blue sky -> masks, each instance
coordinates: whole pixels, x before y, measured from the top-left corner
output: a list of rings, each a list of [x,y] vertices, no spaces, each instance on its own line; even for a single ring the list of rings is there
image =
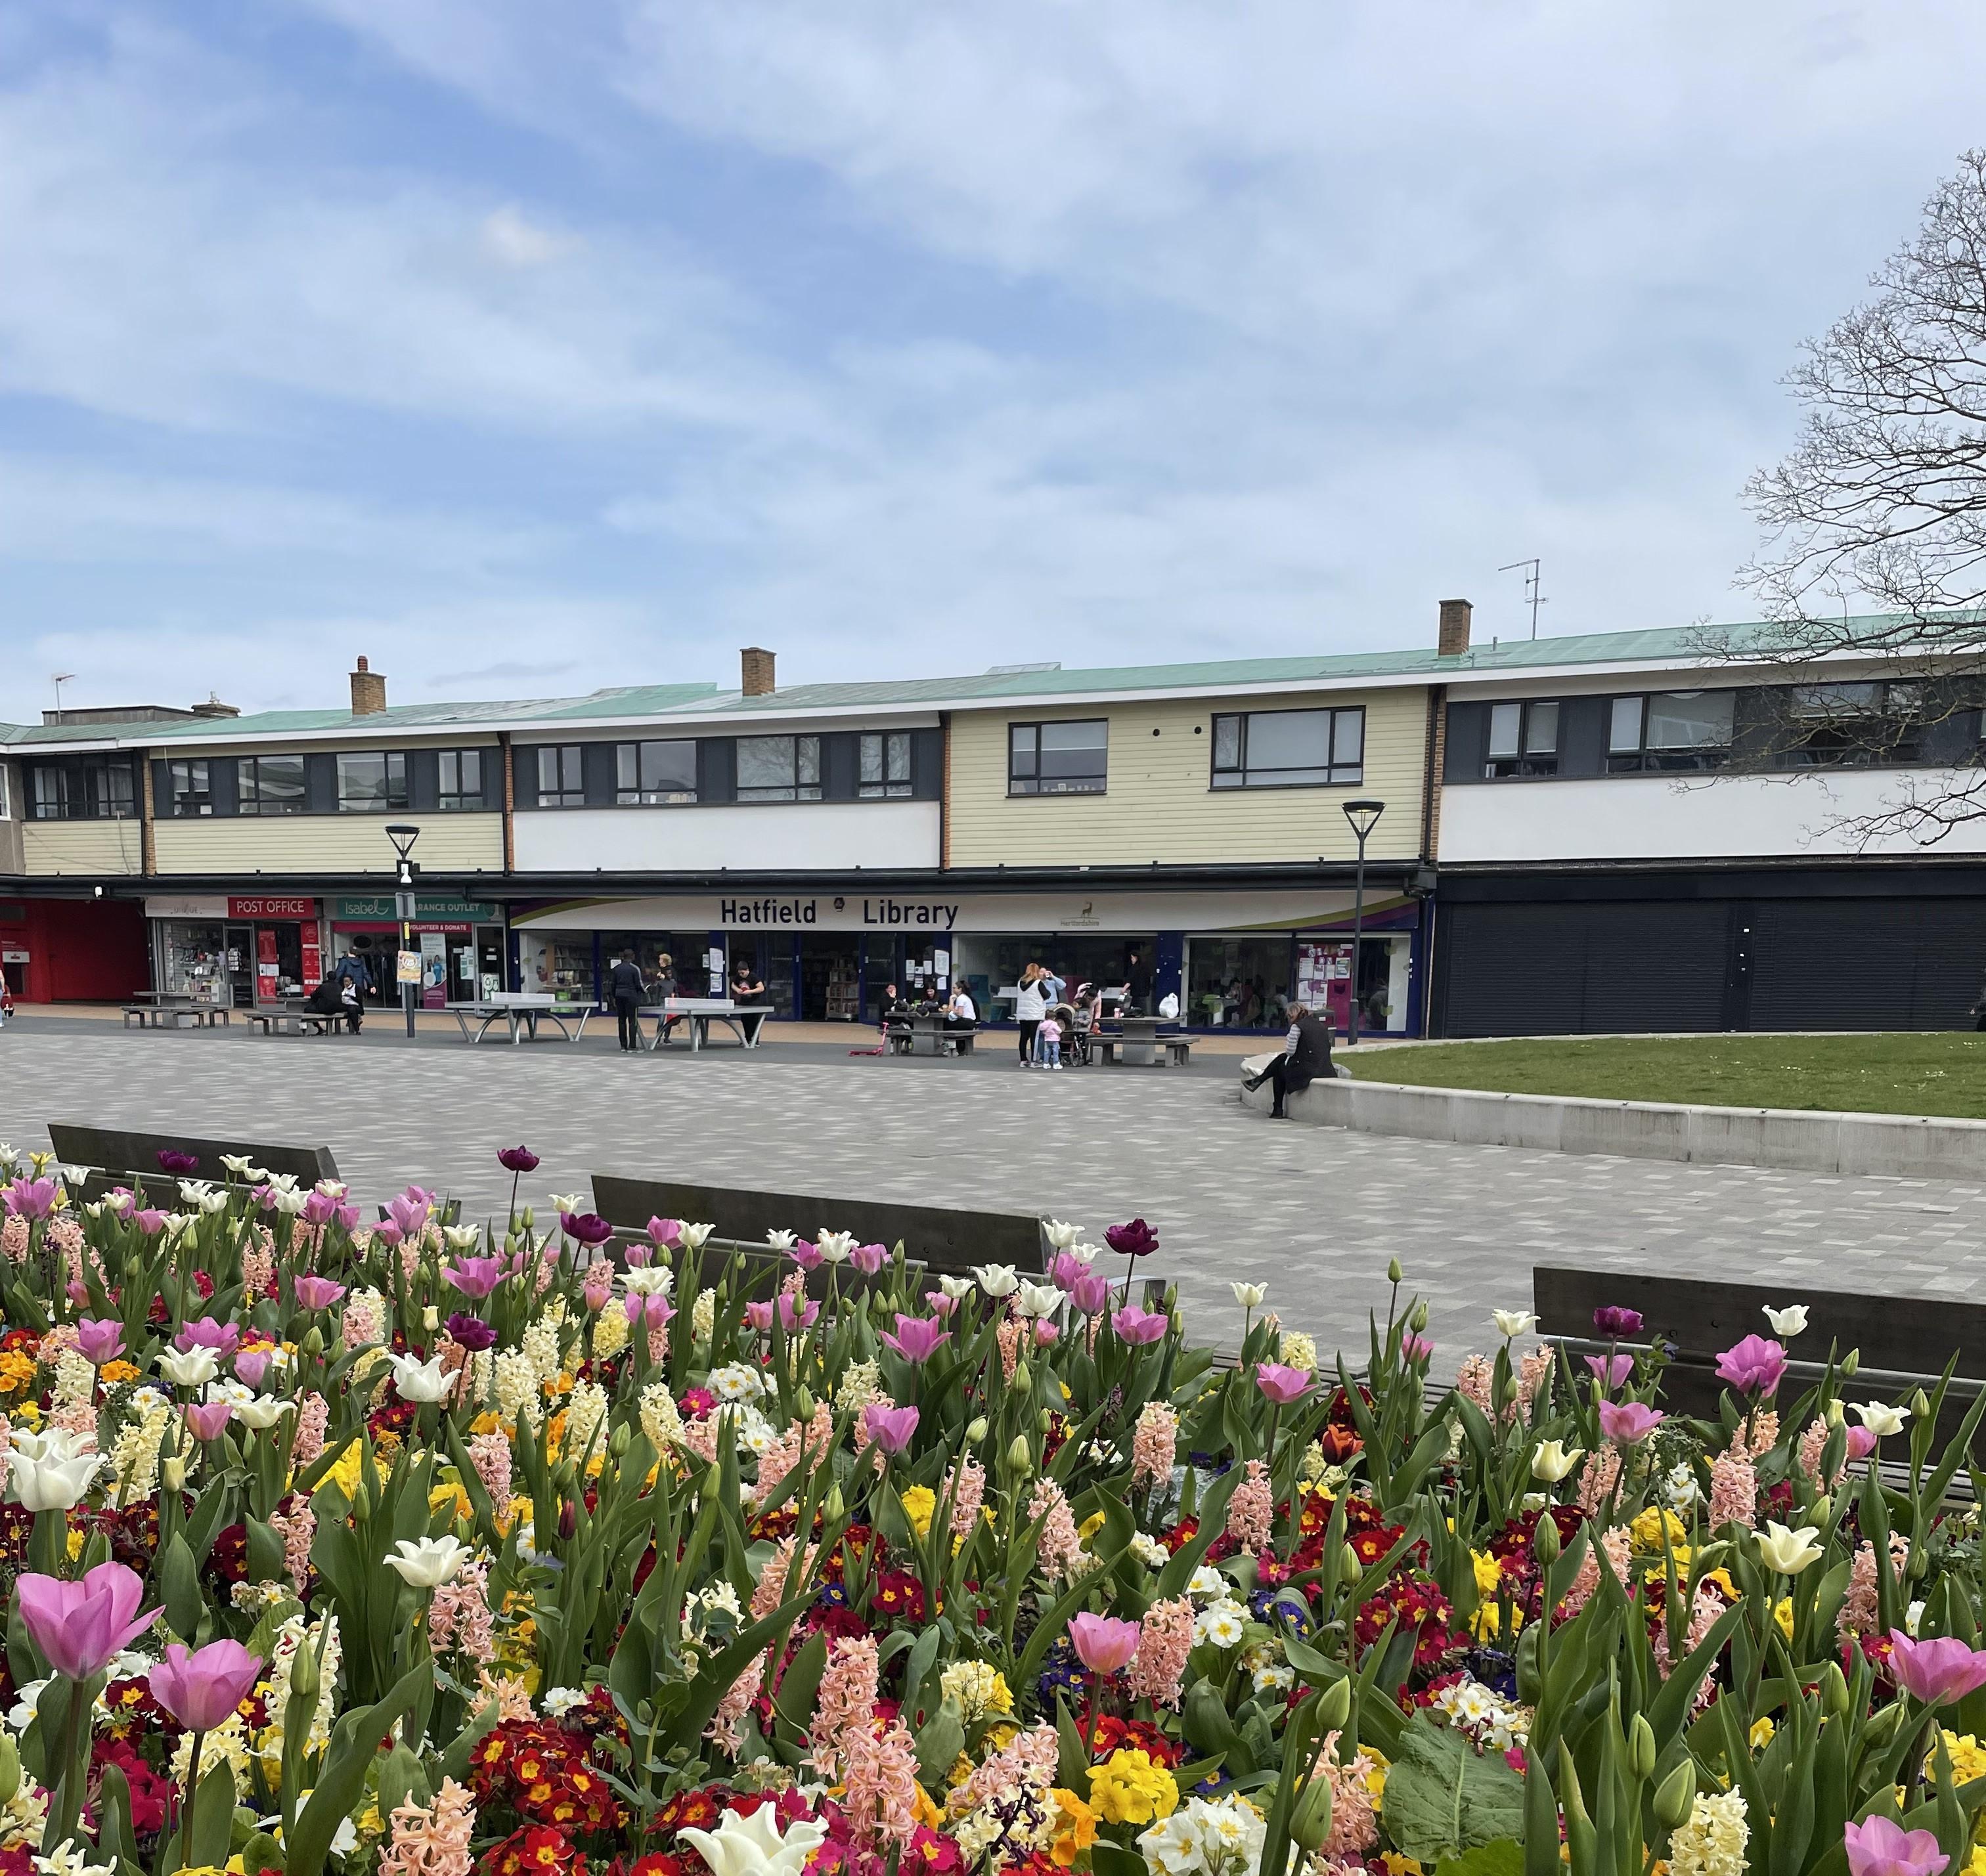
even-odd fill
[[[158,5],[19,0],[0,12],[0,718],[32,720],[62,670],[69,700],[335,703],[354,653],[388,674],[394,701],[571,693],[618,681],[734,678],[740,644],[773,646],[789,680],[1423,644],[1441,596],[1473,597],[1483,635],[1529,629],[1512,559],[1543,556],[1548,634],[1744,616],[1731,579],[1755,543],[1736,491],[1791,439],[1795,414],[1778,382],[1803,339],[1849,307],[1961,147],[1986,139],[1986,14],[1961,4],[1355,3],[1317,0],[178,0]]]

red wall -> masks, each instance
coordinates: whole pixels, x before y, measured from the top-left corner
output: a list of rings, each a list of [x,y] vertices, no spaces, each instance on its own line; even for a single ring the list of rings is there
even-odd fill
[[[106,900],[8,899],[0,921],[0,940],[8,949],[25,948],[31,955],[25,972],[25,1002],[117,1001],[150,983],[146,930],[142,906],[133,901]]]

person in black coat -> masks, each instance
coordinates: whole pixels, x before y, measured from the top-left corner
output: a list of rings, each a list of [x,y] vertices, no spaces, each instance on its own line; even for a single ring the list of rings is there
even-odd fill
[[[618,1027],[620,1049],[624,1052],[638,1050],[641,1045],[638,1011],[645,984],[642,972],[636,963],[633,950],[628,948],[606,974],[608,998],[615,1009]]]
[[[1314,1078],[1331,1078],[1335,1072],[1331,1059],[1333,1030],[1328,1017],[1300,1004],[1292,1007],[1292,1019],[1282,1053],[1274,1059],[1264,1077],[1256,1078],[1254,1086],[1266,1078],[1274,1087],[1271,1118],[1286,1118],[1285,1104],[1288,1094],[1306,1088]]]

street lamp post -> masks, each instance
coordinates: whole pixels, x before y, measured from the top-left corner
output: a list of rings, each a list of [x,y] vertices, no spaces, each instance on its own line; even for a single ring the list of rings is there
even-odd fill
[[[1351,964],[1348,1046],[1356,1046],[1359,1040],[1360,1016],[1359,973],[1362,944],[1366,841],[1384,812],[1384,802],[1372,798],[1360,798],[1343,803],[1343,811],[1358,843],[1352,957]]]
[[[399,953],[411,950],[412,926],[416,914],[415,883],[418,871],[409,855],[421,830],[416,825],[388,825],[384,830],[396,852],[396,915],[399,922]],[[412,1040],[416,1034],[414,983],[401,983],[406,1036]],[[399,959],[396,955],[396,976],[399,976]]]

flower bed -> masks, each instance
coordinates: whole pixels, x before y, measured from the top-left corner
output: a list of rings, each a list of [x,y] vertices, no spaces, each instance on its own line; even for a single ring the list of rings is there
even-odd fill
[[[1424,1312],[1399,1293],[1355,1373],[1265,1313],[1260,1287],[1235,1285],[1239,1367],[1219,1371],[1173,1311],[1133,1304],[1130,1273],[1158,1240],[1136,1220],[1093,1249],[1059,1224],[1049,1283],[996,1268],[925,1281],[896,1253],[832,1235],[744,1257],[694,1223],[658,1219],[629,1248],[572,1199],[480,1231],[416,1188],[368,1226],[338,1187],[305,1191],[237,1163],[224,1186],[161,1178],[82,1205],[40,1161],[0,1189],[0,1441],[10,1622],[0,1736],[0,1876],[38,1871],[746,1876],[1093,1871],[1099,1876],[1393,1876],[1439,1868],[1476,1876],[1925,1876],[1986,1864],[1973,1847],[1986,1787],[1978,1521],[1947,1504],[1980,1414],[1939,1454],[1936,1398],[1844,1407],[1852,1358],[1796,1402],[1781,1397],[1796,1305],[1726,1353],[1719,1421],[1665,1415],[1660,1353],[1630,1311],[1601,1313],[1615,1349],[1575,1370],[1511,1315],[1449,1390],[1431,1384]],[[1907,1488],[1885,1488],[1876,1457],[1908,1458]]]

